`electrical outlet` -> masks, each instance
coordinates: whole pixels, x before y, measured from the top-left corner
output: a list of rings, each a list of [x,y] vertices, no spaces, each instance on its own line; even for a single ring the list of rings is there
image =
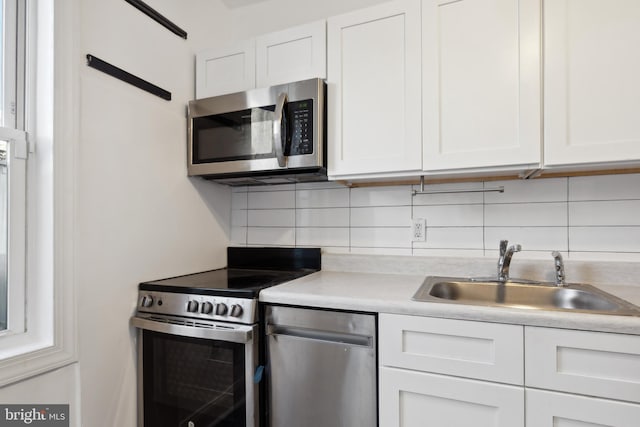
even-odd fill
[[[417,242],[426,242],[426,219],[422,218],[414,218],[412,221],[412,241]]]

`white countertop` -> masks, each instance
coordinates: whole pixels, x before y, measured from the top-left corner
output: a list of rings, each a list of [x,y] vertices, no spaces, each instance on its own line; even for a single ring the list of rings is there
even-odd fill
[[[332,259],[328,264],[329,270],[325,269],[325,259],[323,256],[323,270],[290,282],[263,290],[260,294],[260,301],[269,303],[359,311],[450,318],[526,325],[633,334],[640,335],[640,317],[581,313],[573,312],[464,305],[460,304],[412,301],[411,298],[423,282],[426,275],[445,275],[466,277],[470,274],[452,274],[451,265],[447,266],[448,274],[440,270],[427,274],[409,269],[412,274],[395,274],[375,272],[345,271],[332,271],[337,265],[343,265],[344,259],[335,264]],[[599,288],[640,307],[640,286],[622,285],[618,286],[606,285],[590,282]],[[373,261],[367,259],[365,263],[374,262],[380,268],[382,259],[373,258]],[[397,268],[399,260],[394,258],[389,262]],[[352,270],[358,259],[353,258],[349,264]],[[440,265],[444,265],[436,259],[428,261]],[[462,261],[469,269],[470,261]],[[480,272],[474,276],[481,276],[484,272]],[[478,262],[483,265],[484,260]]]

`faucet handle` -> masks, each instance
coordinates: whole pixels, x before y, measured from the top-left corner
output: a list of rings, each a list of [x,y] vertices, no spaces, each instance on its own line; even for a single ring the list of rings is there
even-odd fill
[[[513,250],[513,252],[520,252],[522,250],[522,246],[519,244],[517,244],[512,246]]]
[[[552,251],[552,255],[554,259],[555,272],[556,282],[555,281],[556,286],[566,286],[563,258],[560,252],[556,251]]]
[[[508,245],[508,240],[500,240],[499,248],[500,252],[500,256],[504,256],[504,255],[506,252]]]

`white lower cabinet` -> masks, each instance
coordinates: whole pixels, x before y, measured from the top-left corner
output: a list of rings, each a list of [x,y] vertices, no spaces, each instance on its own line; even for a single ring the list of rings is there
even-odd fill
[[[524,388],[520,387],[446,376],[392,368],[382,367],[380,371],[380,427],[421,427],[426,426],[449,427],[509,427],[522,426],[524,422]]]
[[[526,388],[526,427],[592,427],[601,426],[624,427],[637,427],[640,423],[640,405],[617,401],[539,390],[535,390]]]
[[[479,426],[538,427],[640,427],[640,335],[632,335],[501,324],[403,315],[379,314],[379,405],[380,427],[412,427],[416,426],[457,427]]]

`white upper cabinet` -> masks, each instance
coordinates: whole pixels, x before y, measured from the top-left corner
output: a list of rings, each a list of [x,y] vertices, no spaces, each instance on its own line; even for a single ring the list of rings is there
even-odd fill
[[[258,87],[263,87],[313,78],[326,78],[326,21],[322,20],[311,23],[264,35],[250,40],[205,50],[196,54],[196,99],[243,91]]]
[[[261,36],[256,39],[256,81],[257,87],[264,87],[314,78],[326,79],[326,20],[316,22]]]
[[[545,154],[544,163],[548,166],[554,166],[611,162],[638,161],[640,157],[640,0],[554,0],[545,2],[544,14],[545,48],[544,60],[545,66]]]
[[[348,178],[355,175],[361,177],[391,176],[395,173],[421,170],[421,126],[420,71],[421,67],[420,48],[420,0],[409,0],[387,3],[328,19],[328,149],[329,155],[328,174],[333,179]]]
[[[196,54],[196,99],[203,98],[247,90],[255,87],[255,40],[250,40],[205,50]]]
[[[426,172],[481,168],[538,168],[541,160],[541,67],[540,0],[422,0],[423,128],[423,167]]]

